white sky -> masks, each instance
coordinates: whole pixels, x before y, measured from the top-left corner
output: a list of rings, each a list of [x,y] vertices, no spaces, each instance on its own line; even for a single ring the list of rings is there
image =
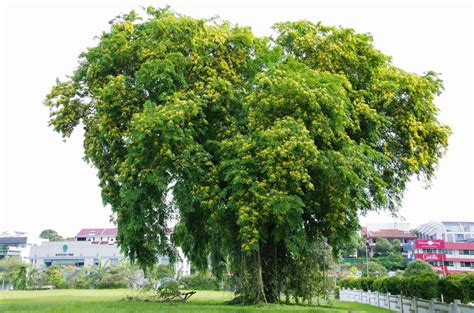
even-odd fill
[[[395,2],[377,1],[373,2],[263,1],[107,1],[99,0],[78,2],[64,1],[2,1],[0,5],[0,230],[22,230],[34,237],[43,229],[52,228],[64,236],[74,236],[80,228],[109,226],[110,209],[102,206],[96,170],[82,161],[82,134],[79,130],[65,143],[47,124],[49,112],[41,103],[57,78],[62,78],[75,68],[79,54],[94,43],[93,37],[108,29],[108,21],[117,15],[147,5],[162,6],[167,3],[177,12],[196,17],[211,17],[217,15],[234,23],[251,26],[256,35],[269,35],[271,25],[279,21],[303,19],[354,28],[359,32],[369,32],[374,36],[376,48],[393,57],[394,64],[406,70],[420,74],[428,70],[440,72],[445,83],[445,91],[436,101],[440,109],[440,119],[453,128],[448,154],[441,160],[437,176],[427,191],[423,184],[415,181],[408,186],[398,221],[404,219],[414,225],[434,220],[474,220],[473,140],[473,8],[469,1],[457,2]],[[386,214],[372,214],[362,219],[362,223],[394,221]]]

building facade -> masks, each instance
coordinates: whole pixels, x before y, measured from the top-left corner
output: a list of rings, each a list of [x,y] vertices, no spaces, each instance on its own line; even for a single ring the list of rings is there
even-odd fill
[[[474,222],[449,222],[446,221],[442,222],[432,222],[421,225],[414,230],[420,239],[442,240],[445,242],[474,242]]]
[[[117,265],[119,261],[123,257],[117,244],[116,237],[117,232],[115,228],[97,228],[89,229],[81,229],[78,234],[74,237],[74,240],[62,241],[42,242],[41,245],[31,247],[30,252],[30,260],[35,267],[47,267],[53,265],[71,265],[79,267],[86,266],[111,265]]]
[[[0,260],[6,257],[15,257],[27,262],[29,256],[30,244],[28,244],[28,238],[25,232],[17,232],[19,231],[12,232],[8,232],[0,232]]]
[[[120,260],[126,257],[121,252],[116,238],[117,232],[117,228],[88,228],[86,229],[81,229],[74,239],[69,241],[64,241],[42,242],[41,245],[31,247],[29,259],[34,266],[38,268],[43,267],[48,267],[52,265],[70,265],[78,267],[89,266],[111,266],[118,265]],[[190,262],[178,247],[177,251],[179,255],[178,260],[175,264],[175,272],[180,276],[185,276],[190,275],[191,271]],[[169,258],[166,256],[160,256],[156,259],[158,264],[169,264]]]
[[[431,264],[436,269],[446,274],[462,273],[467,272],[474,272],[474,242],[446,242],[443,240],[417,239],[404,246],[404,250],[408,252],[408,257],[410,260],[419,259],[423,260]]]

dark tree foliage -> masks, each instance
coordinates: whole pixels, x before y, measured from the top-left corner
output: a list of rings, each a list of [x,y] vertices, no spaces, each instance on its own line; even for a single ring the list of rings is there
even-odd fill
[[[447,145],[449,129],[439,123],[434,99],[442,89],[441,81],[433,71],[423,75],[409,73],[391,65],[389,58],[373,47],[371,35],[356,33],[352,30],[303,21],[275,24],[276,38],[258,38],[247,28],[216,20],[195,19],[177,14],[168,9],[148,8],[145,20],[133,12],[111,20],[111,29],[101,35],[98,44],[81,54],[78,67],[66,81],[58,81],[44,102],[51,112],[51,126],[67,138],[79,124],[84,130],[85,159],[97,168],[104,203],[111,206],[118,224],[118,239],[124,253],[144,266],[153,265],[157,254],[174,255],[175,250],[166,237],[166,221],[177,211],[180,218],[172,238],[199,268],[207,269],[209,256],[215,276],[231,270],[238,279],[240,292],[246,302],[276,301],[279,290],[297,299],[309,299],[314,288],[304,288],[306,282],[324,281],[320,274],[326,272],[329,246],[336,252],[358,227],[358,213],[382,209],[396,210],[407,182],[414,174],[430,179]]]

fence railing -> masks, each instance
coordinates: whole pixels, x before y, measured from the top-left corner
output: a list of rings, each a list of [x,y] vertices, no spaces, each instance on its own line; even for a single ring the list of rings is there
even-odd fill
[[[444,303],[433,300],[429,300],[419,299],[415,297],[411,298],[398,295],[397,296],[393,295],[376,292],[348,289],[342,288],[339,295],[341,301],[358,302],[372,305],[388,309],[397,312],[407,313],[411,312],[420,313],[474,313],[474,306],[461,304],[459,300],[454,300],[454,303]]]

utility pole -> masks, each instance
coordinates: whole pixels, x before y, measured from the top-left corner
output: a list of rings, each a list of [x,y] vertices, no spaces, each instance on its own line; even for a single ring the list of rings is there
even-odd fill
[[[368,238],[366,241],[366,261],[367,277],[369,277],[369,246],[370,244]]]

